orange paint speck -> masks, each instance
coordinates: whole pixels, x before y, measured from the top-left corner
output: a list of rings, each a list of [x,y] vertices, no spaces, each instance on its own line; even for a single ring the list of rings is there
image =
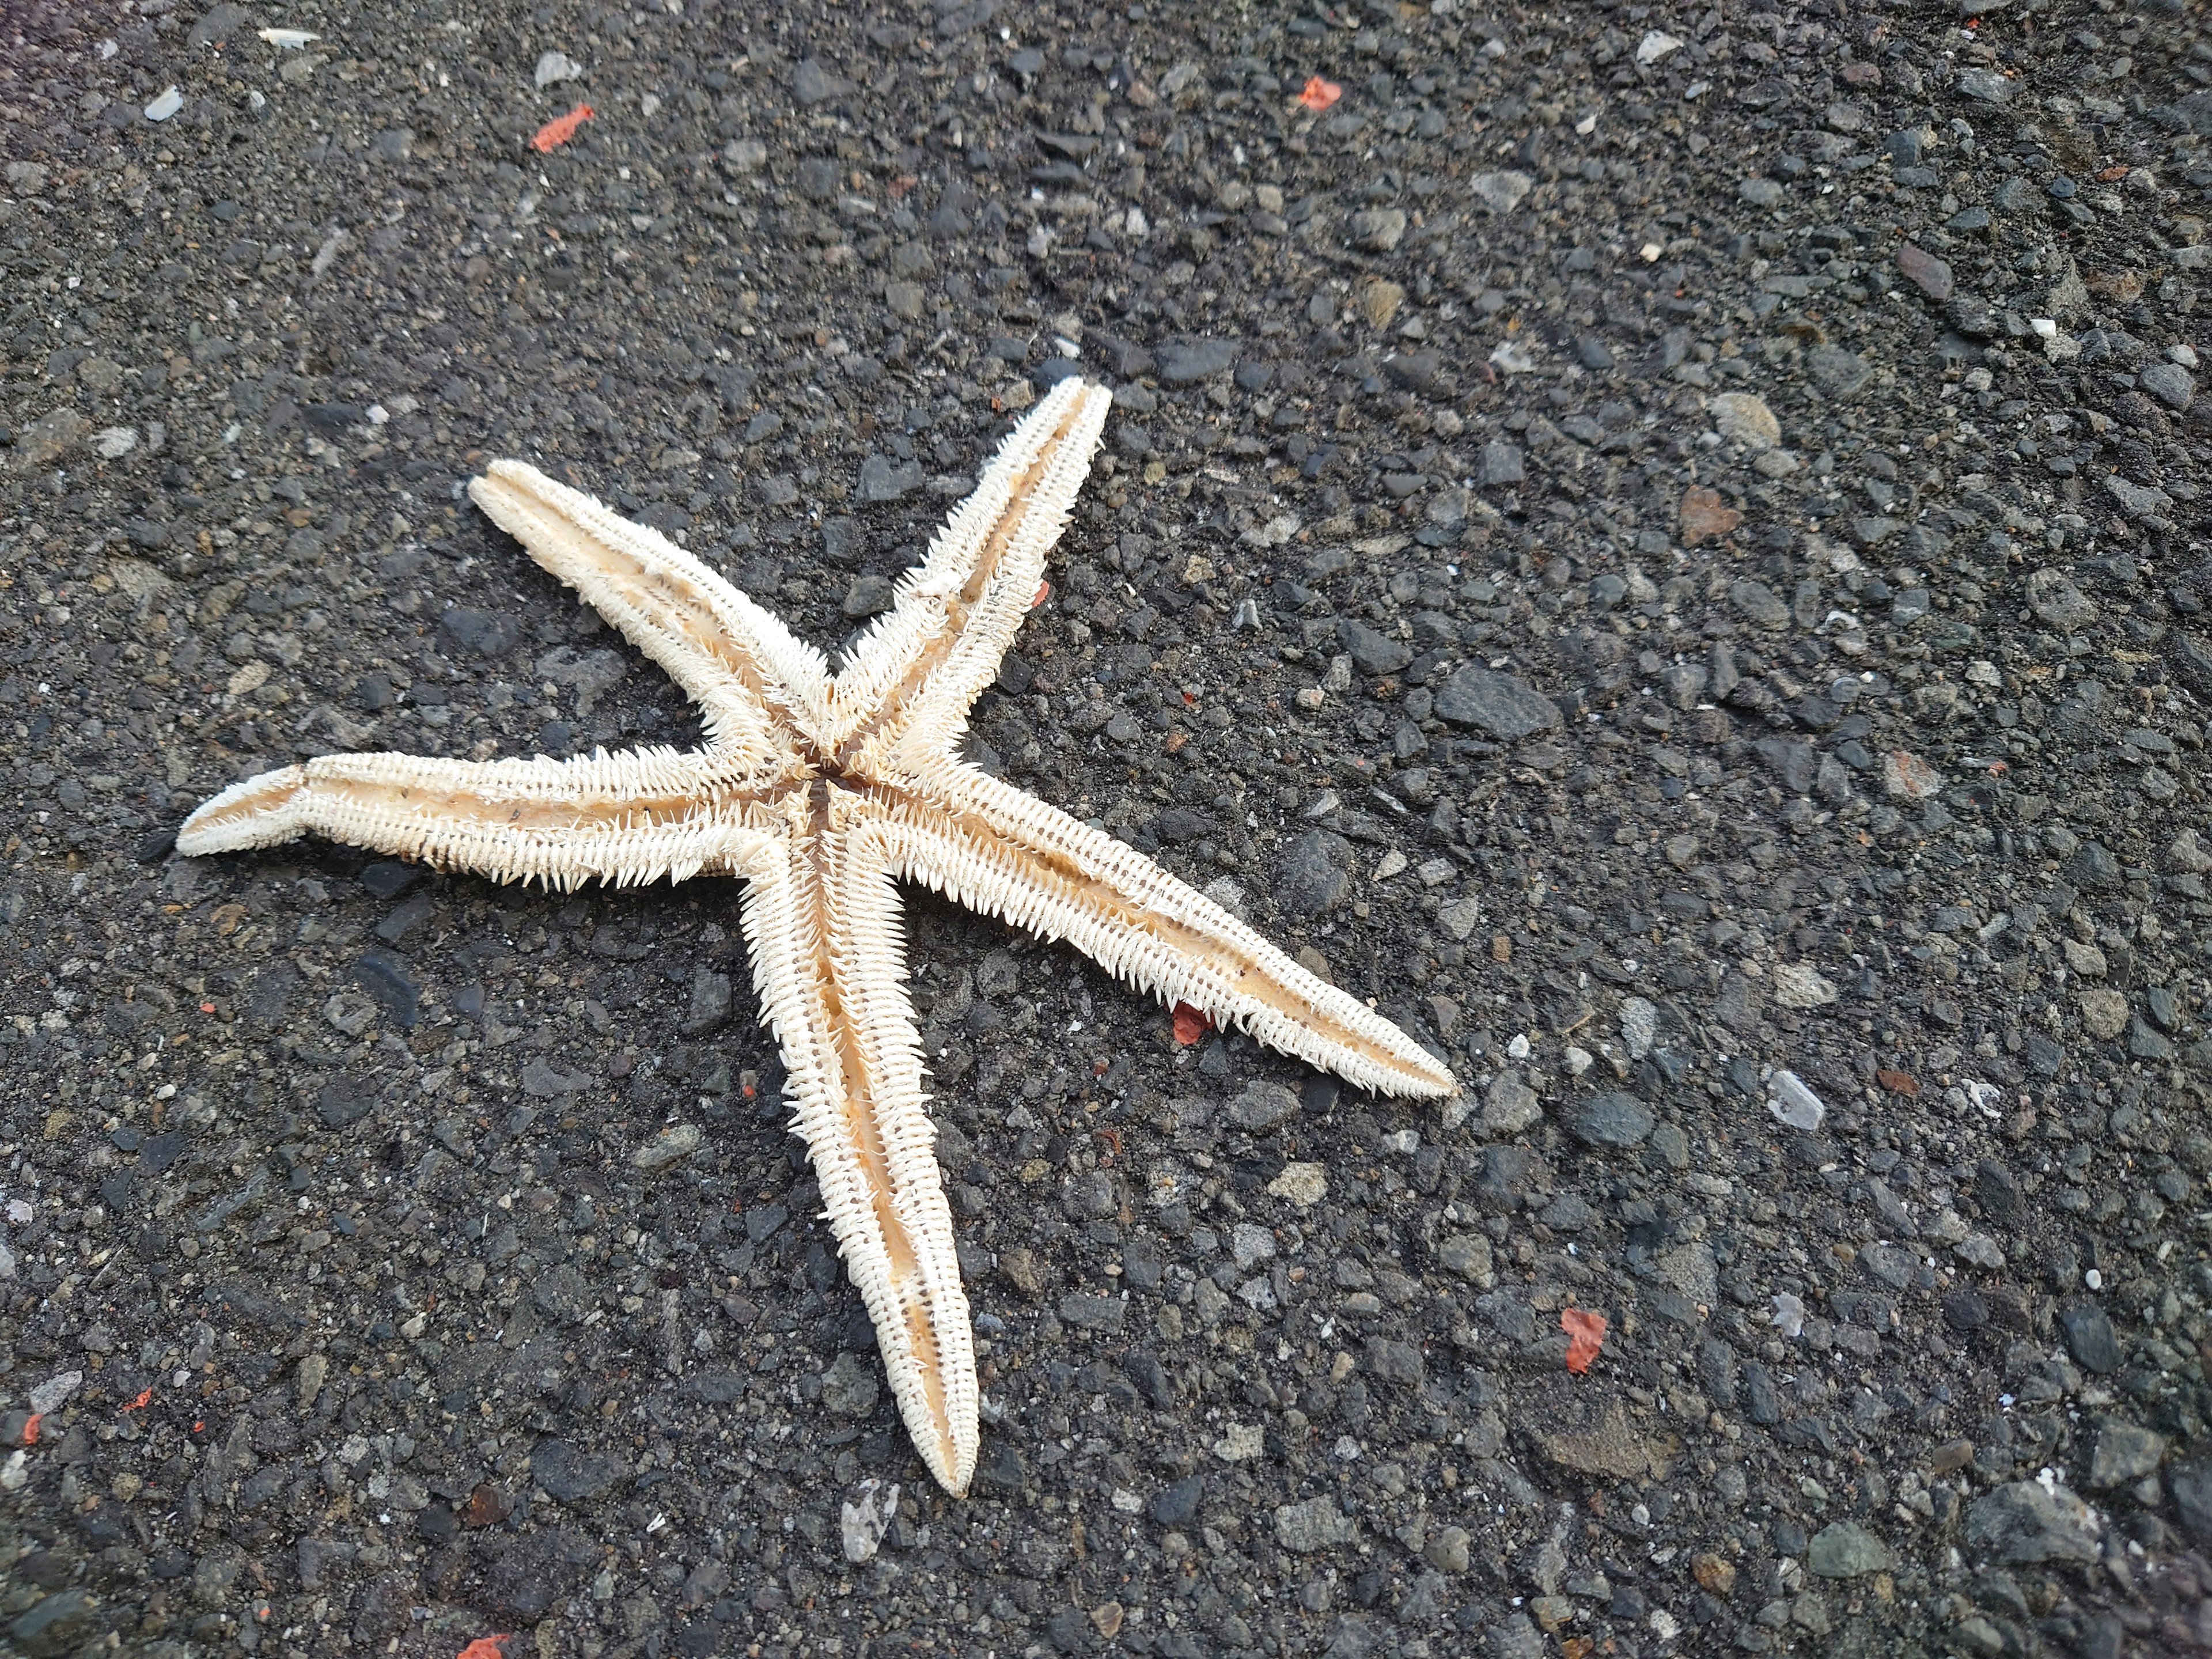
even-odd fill
[[[568,112],[549,122],[540,128],[530,141],[530,149],[542,153],[550,152],[571,138],[583,122],[593,118],[595,112],[589,104],[580,104]]]
[[[1342,95],[1342,87],[1316,76],[1310,77],[1297,100],[1308,109],[1319,112],[1333,106]]]
[[[1565,1359],[1565,1368],[1575,1374],[1585,1374],[1601,1351],[1609,1322],[1601,1315],[1571,1307],[1561,1311],[1560,1328],[1569,1334],[1570,1341]]]

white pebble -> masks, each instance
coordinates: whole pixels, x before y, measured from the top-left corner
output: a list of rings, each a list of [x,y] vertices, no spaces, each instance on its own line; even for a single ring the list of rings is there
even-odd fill
[[[1785,1338],[1794,1339],[1802,1334],[1807,1310],[1802,1300],[1791,1292],[1778,1292],[1772,1297],[1773,1310],[1771,1323]]]
[[[1768,1080],[1770,1113],[1789,1127],[1809,1133],[1818,1129],[1826,1113],[1823,1102],[1794,1072],[1784,1070],[1775,1072]]]
[[[29,1406],[33,1413],[42,1415],[55,1413],[72,1395],[83,1382],[83,1374],[80,1370],[60,1373],[32,1389],[29,1394]]]
[[[548,51],[541,55],[535,66],[534,79],[537,88],[541,90],[555,83],[580,78],[583,72],[581,66],[560,51]]]
[[[1656,1042],[1659,1023],[1657,1007],[1648,1000],[1638,996],[1623,1000],[1620,1008],[1620,1022],[1622,1038],[1632,1060],[1641,1060],[1648,1055]]]
[[[157,123],[165,121],[177,113],[181,107],[183,100],[180,90],[175,85],[171,85],[144,107],[143,114],[149,121]]]

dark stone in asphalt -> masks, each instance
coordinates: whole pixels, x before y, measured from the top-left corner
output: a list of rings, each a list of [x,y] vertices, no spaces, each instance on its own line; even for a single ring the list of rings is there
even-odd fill
[[[1652,1132],[1656,1120],[1649,1109],[1633,1097],[1619,1091],[1593,1097],[1570,1109],[1567,1125],[1576,1138],[1592,1146],[1632,1147],[1641,1144]]]
[[[1156,1523],[1164,1527],[1178,1528],[1189,1525],[1196,1519],[1203,1493],[1203,1478],[1194,1474],[1164,1487],[1153,1497],[1148,1507],[1149,1516]]]
[[[379,948],[365,952],[355,964],[354,976],[362,988],[402,1027],[413,1027],[419,1016],[420,987],[407,963],[391,951]]]
[[[352,1126],[374,1109],[377,1092],[370,1085],[349,1077],[339,1077],[325,1085],[316,1096],[315,1112],[326,1128],[341,1129]]]
[[[1434,697],[1433,707],[1438,717],[1458,725],[1479,727],[1509,742],[1559,727],[1563,720],[1557,704],[1513,678],[1484,668],[1467,666],[1455,672]]]
[[[519,619],[509,614],[488,612],[455,606],[446,611],[440,619],[439,632],[441,639],[453,647],[486,659],[502,656],[514,647],[520,636]]]
[[[1161,346],[1157,353],[1162,380],[1170,385],[1192,384],[1226,372],[1235,364],[1241,349],[1236,339],[1215,339],[1170,342]]]
[[[1354,666],[1362,675],[1378,676],[1396,672],[1411,662],[1413,648],[1404,642],[1388,636],[1365,624],[1346,619],[1339,623],[1340,638],[1346,651],[1352,656]]]
[[[2118,1370],[2122,1358],[2111,1322],[2105,1310],[2094,1302],[2077,1301],[2068,1304],[2060,1310],[2059,1321],[2070,1352],[2084,1369],[2099,1375],[2111,1375]]]
[[[1341,836],[1315,830],[1306,833],[1285,848],[1278,864],[1274,884],[1275,901],[1287,915],[1315,917],[1329,913],[1341,902],[1352,884],[1345,866],[1351,857],[1351,847]]]
[[[2177,1514],[2187,1535],[2201,1546],[2212,1545],[2212,1460],[2200,1459],[2171,1468],[2168,1475]]]
[[[549,1437],[540,1439],[531,1451],[530,1471],[534,1482],[557,1502],[572,1504],[587,1502],[610,1492],[629,1474],[626,1462],[618,1453],[587,1453],[564,1439]]]

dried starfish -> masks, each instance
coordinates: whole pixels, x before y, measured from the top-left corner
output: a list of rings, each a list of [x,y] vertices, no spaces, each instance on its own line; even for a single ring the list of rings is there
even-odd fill
[[[705,711],[705,746],[472,763],[392,753],[326,756],[243,781],[202,805],[179,831],[178,850],[193,855],[270,846],[307,832],[501,880],[636,884],[708,873],[745,878],[742,916],[757,990],[782,1048],[796,1120],[813,1158],[829,1223],[874,1323],[892,1391],[919,1451],[948,1492],[964,1492],[977,1459],[979,1391],[967,1308],[928,1119],[895,881],[915,880],[1047,939],[1065,939],[1119,976],[1369,1089],[1434,1097],[1456,1091],[1446,1066],[1361,1003],[1307,972],[1227,912],[1133,849],[955,757],[968,714],[1033,604],[1110,405],[1103,389],[1069,380],[1018,426],[877,625],[851,647],[834,679],[822,654],[681,549],[520,461],[495,461],[470,490],[483,511],[671,675]]]

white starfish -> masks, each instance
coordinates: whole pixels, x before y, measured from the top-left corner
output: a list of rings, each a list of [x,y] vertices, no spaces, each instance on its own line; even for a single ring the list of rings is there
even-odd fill
[[[1239,921],[1129,847],[958,759],[953,752],[973,701],[996,675],[1077,495],[1110,402],[1103,389],[1069,380],[1018,426],[877,625],[849,649],[838,675],[773,616],[670,542],[519,461],[496,461],[471,488],[478,506],[670,674],[705,711],[704,747],[475,763],[394,754],[331,755],[258,775],[214,796],[188,818],[176,844],[191,856],[268,846],[311,833],[501,880],[631,884],[715,873],[746,880],[742,915],[757,993],[782,1048],[798,1131],[810,1146],[830,1224],[874,1323],[891,1389],[917,1448],[943,1486],[963,1493],[976,1463],[979,1395],[969,1323],[926,1102],[895,881],[915,880],[1047,939],[1063,939],[1123,979],[1372,1090],[1432,1097],[1456,1091],[1449,1070],[1370,1008],[1304,970]]]

